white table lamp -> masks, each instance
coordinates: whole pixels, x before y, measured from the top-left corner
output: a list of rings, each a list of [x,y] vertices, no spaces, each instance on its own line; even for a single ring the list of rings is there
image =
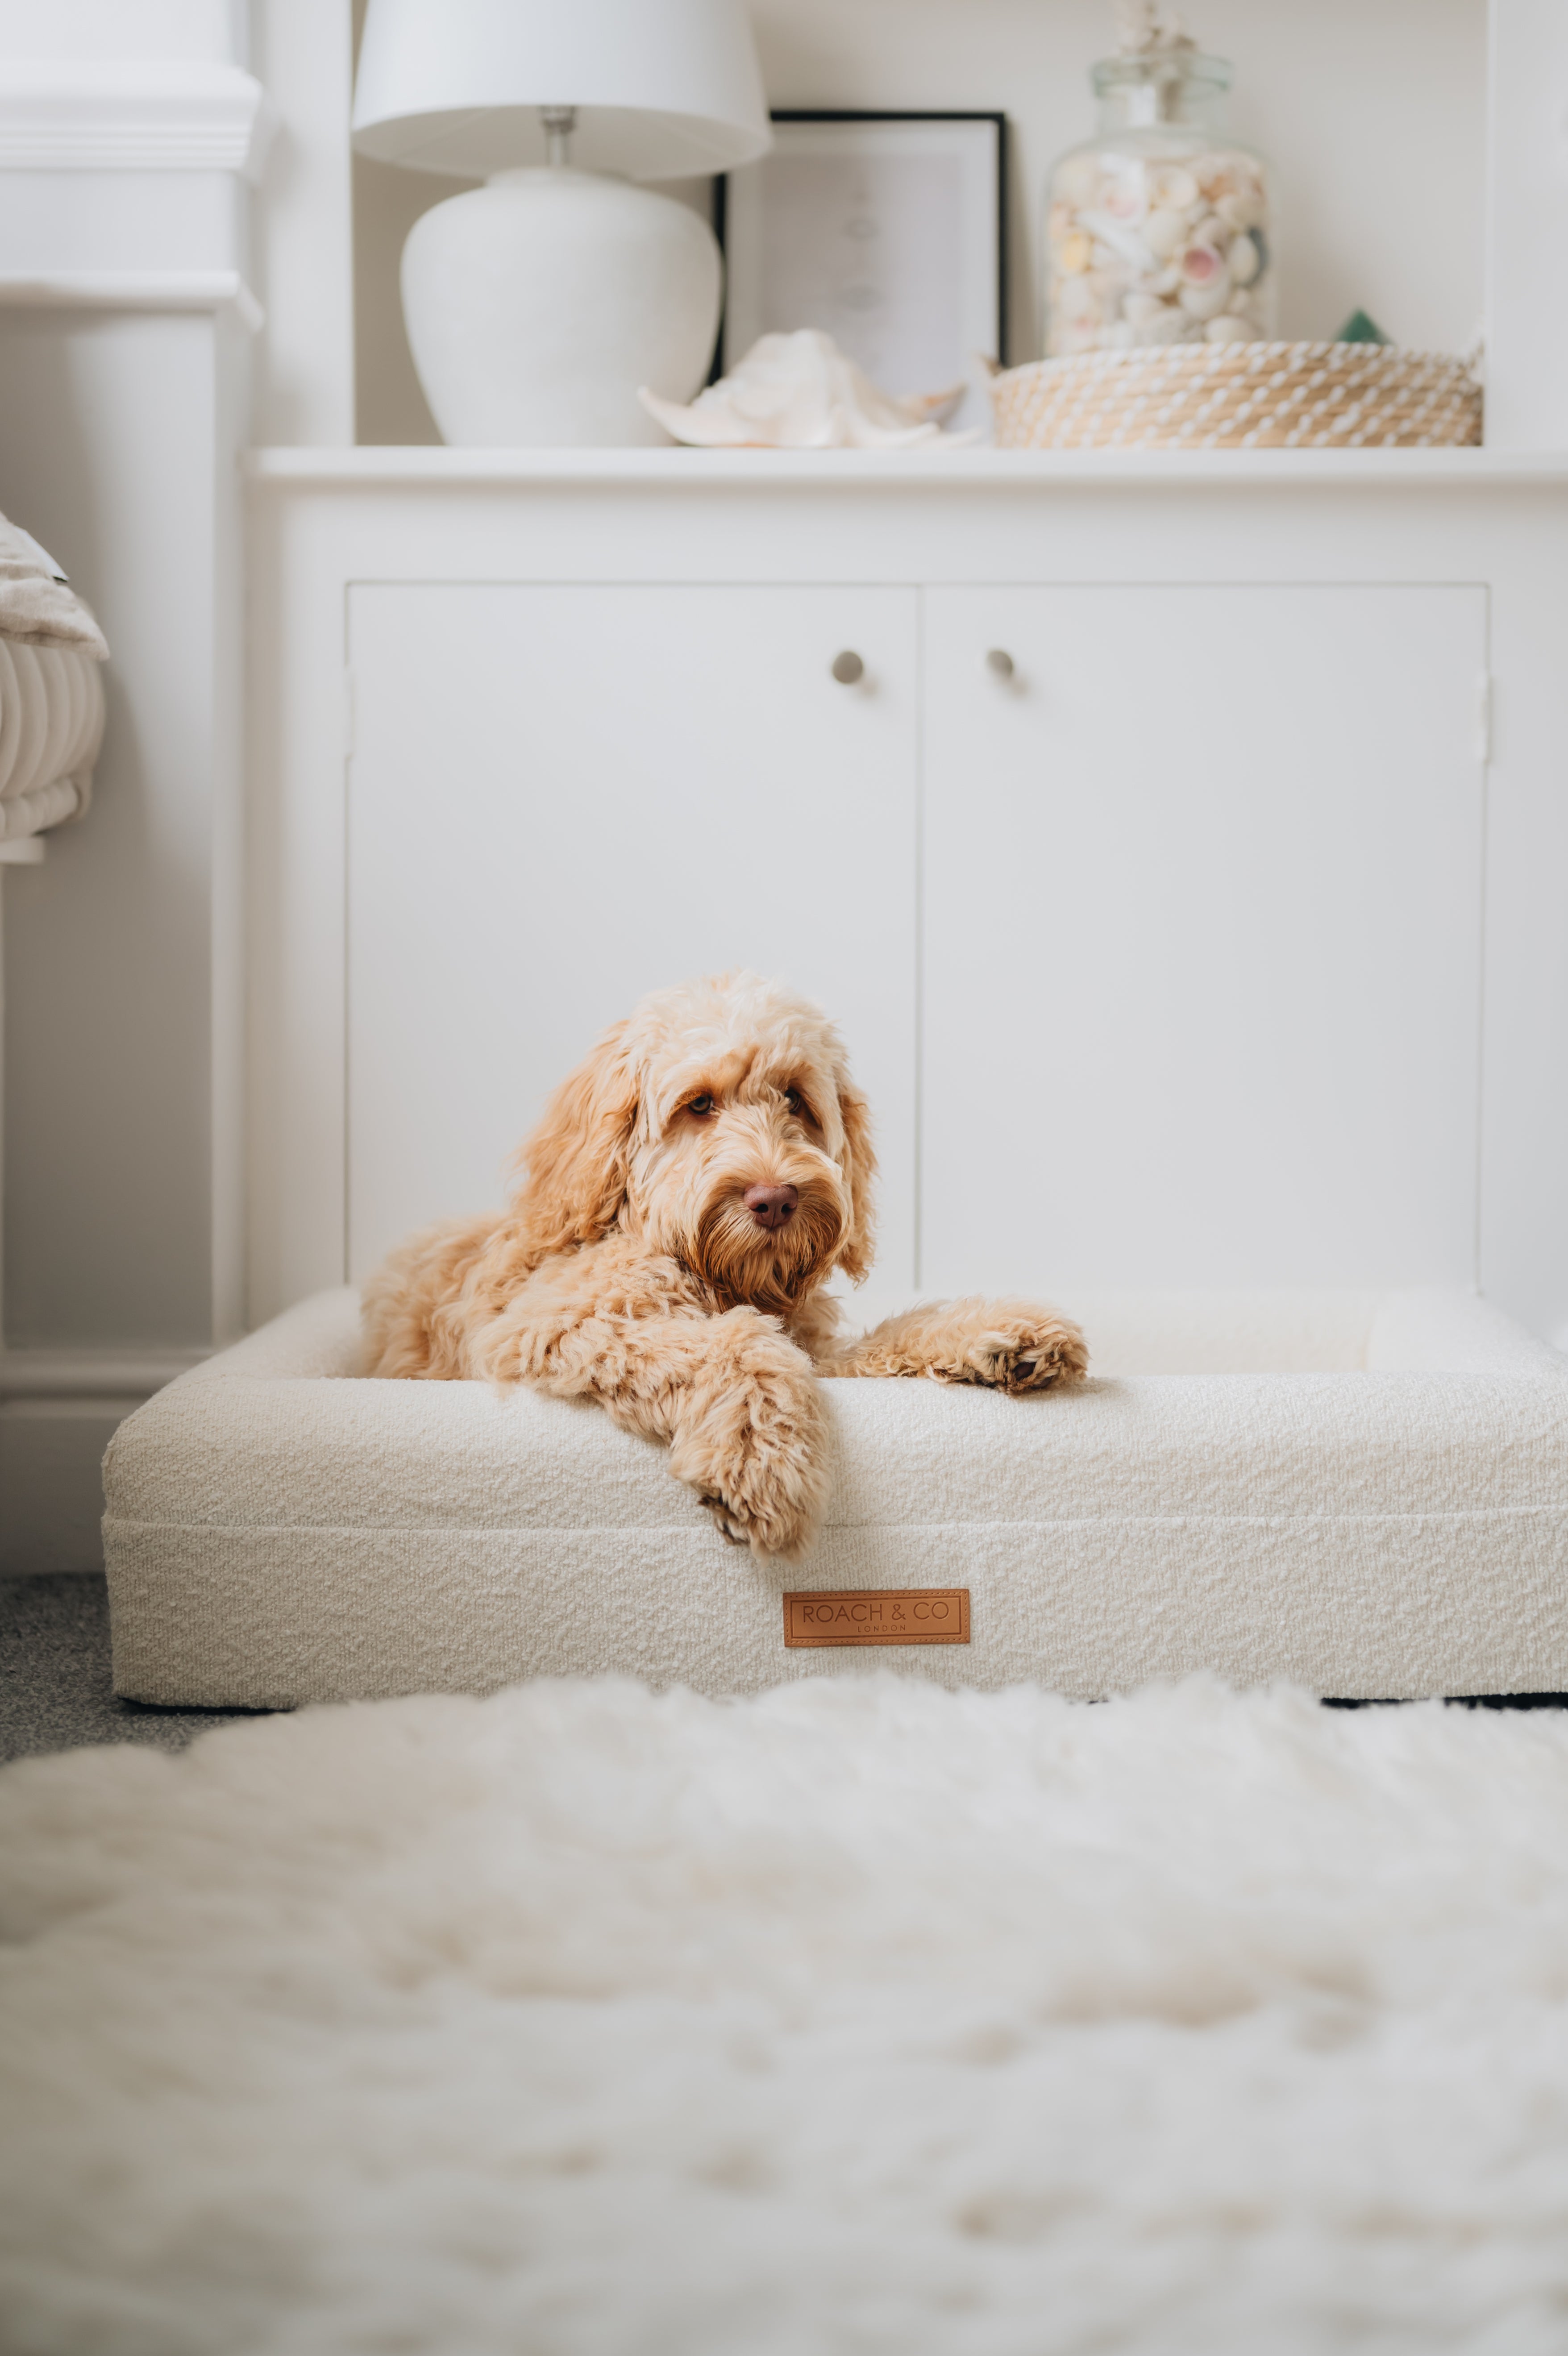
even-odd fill
[[[368,0],[352,123],[360,152],[403,166],[486,178],[486,185],[435,206],[416,222],[403,252],[403,298],[413,360],[436,424],[449,444],[642,444],[666,438],[638,403],[639,385],[683,402],[698,389],[711,359],[722,294],[722,261],[711,229],[688,207],[633,182],[722,172],[761,155],[771,142],[767,105],[744,0]]]

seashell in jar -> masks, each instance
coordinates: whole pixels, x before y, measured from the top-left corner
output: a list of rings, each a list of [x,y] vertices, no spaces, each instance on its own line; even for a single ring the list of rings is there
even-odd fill
[[[1244,231],[1261,225],[1265,217],[1266,205],[1262,191],[1254,185],[1241,187],[1220,197],[1215,208],[1220,218],[1232,231]]]
[[[1192,169],[1199,188],[1216,207],[1221,198],[1258,186],[1257,162],[1251,157],[1238,152],[1218,151],[1195,159]]]
[[[1250,326],[1240,317],[1227,312],[1209,318],[1205,325],[1204,333],[1207,341],[1216,344],[1251,339]]]
[[[1122,305],[1122,316],[1140,330],[1168,316],[1171,306],[1153,294],[1135,291],[1126,295]]]
[[[1166,163],[1150,167],[1147,183],[1151,208],[1186,213],[1197,203],[1198,192],[1197,185],[1191,173],[1179,165]]]
[[[1190,229],[1189,209],[1180,209],[1174,207],[1162,207],[1150,212],[1143,225],[1144,241],[1156,258],[1164,259],[1187,241]]]
[[[1194,243],[1183,251],[1178,266],[1181,277],[1187,286],[1202,287],[1221,284],[1228,289],[1230,283],[1230,275],[1225,256],[1213,245]]]
[[[1071,207],[1058,199],[1050,205],[1047,215],[1047,233],[1048,243],[1056,245],[1070,232],[1073,223],[1073,211]]]
[[[1239,286],[1249,286],[1258,276],[1262,264],[1262,256],[1257,241],[1251,233],[1244,231],[1234,238],[1229,249],[1228,261],[1232,284]]]
[[[1122,223],[1141,222],[1146,209],[1146,198],[1142,163],[1135,160],[1122,164],[1107,177],[1100,199],[1100,208]]]
[[[1091,232],[1110,255],[1140,272],[1152,271],[1156,265],[1156,259],[1149,249],[1139,229],[1132,227],[1100,209],[1084,209],[1079,216],[1082,228]]]
[[[1193,323],[1178,305],[1159,305],[1157,316],[1137,329],[1137,341],[1143,345],[1170,345],[1181,340],[1193,330]]]
[[[1057,267],[1063,274],[1073,275],[1085,272],[1089,268],[1094,248],[1091,239],[1081,230],[1076,230],[1061,241],[1054,255]]]
[[[1205,284],[1187,284],[1182,289],[1178,298],[1181,308],[1193,319],[1206,320],[1224,311],[1230,298],[1229,278],[1222,275]]]

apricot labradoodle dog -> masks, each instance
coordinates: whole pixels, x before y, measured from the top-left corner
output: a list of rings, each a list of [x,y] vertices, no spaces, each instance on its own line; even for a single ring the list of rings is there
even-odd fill
[[[865,1100],[851,1081],[837,1031],[810,1001],[743,972],[655,994],[603,1035],[585,1063],[560,1087],[521,1157],[522,1177],[506,1212],[426,1230],[398,1249],[366,1286],[365,1320],[371,1370],[381,1376],[529,1383],[560,1397],[597,1399],[623,1427],[670,1444],[672,1473],[694,1490],[725,1534],[764,1556],[792,1557],[809,1546],[825,1498],[826,1420],[816,1377],[926,1376],[1020,1394],[1079,1380],[1088,1361],[1080,1331],[1052,1310],[1015,1299],[919,1306],[852,1342],[836,1337],[838,1304],[822,1288],[835,1269],[859,1282],[871,1268],[875,1164]]]

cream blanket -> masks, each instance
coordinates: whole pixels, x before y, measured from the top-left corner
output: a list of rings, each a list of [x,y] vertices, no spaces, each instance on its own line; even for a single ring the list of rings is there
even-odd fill
[[[0,516],[0,637],[34,646],[81,650],[100,661],[107,659],[109,648],[88,606],[71,588],[65,573],[31,536],[4,516]]]
[[[91,800],[92,766],[101,744],[106,713],[98,660],[85,651],[16,643],[0,637],[0,842],[31,835],[83,814]]]
[[[21,529],[0,515],[0,844],[25,838],[83,815],[91,801],[91,774],[104,727],[104,699],[98,666],[108,657],[107,646],[92,615],[48,553]]]

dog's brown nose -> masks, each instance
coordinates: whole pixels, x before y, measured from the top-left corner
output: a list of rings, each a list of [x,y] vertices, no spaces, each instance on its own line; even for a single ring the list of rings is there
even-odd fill
[[[799,1202],[798,1189],[792,1185],[755,1185],[745,1194],[744,1203],[760,1226],[769,1231],[783,1227],[793,1215]]]

